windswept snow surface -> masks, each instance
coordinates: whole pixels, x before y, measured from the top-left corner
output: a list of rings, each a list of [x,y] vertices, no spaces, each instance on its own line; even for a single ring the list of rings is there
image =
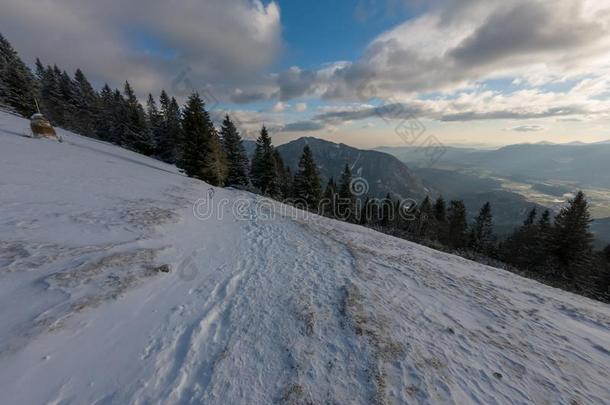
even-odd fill
[[[175,168],[107,144],[59,130],[64,143],[18,136],[27,131],[28,121],[0,113],[0,403],[5,404],[237,404],[310,403],[601,404],[610,402],[610,307],[501,271],[362,228],[306,214],[245,192],[216,188],[178,174]],[[169,274],[155,270],[164,263],[171,267]]]

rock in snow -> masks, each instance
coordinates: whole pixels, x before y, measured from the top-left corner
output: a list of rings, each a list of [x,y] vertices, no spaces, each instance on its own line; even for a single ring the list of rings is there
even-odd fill
[[[358,403],[601,404],[610,402],[610,306],[546,286],[524,278],[353,225],[313,216],[246,192],[215,188],[179,174],[175,168],[117,147],[59,130],[64,143],[20,137],[30,122],[5,114],[0,115],[0,389],[3,404],[80,403],[262,404],[273,403]],[[164,264],[173,270],[167,274],[156,271]]]

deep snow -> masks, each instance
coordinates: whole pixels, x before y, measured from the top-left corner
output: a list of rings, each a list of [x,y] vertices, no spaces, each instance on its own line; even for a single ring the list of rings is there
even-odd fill
[[[214,188],[178,174],[173,167],[110,145],[59,130],[64,143],[18,136],[28,131],[29,122],[0,112],[0,402],[4,404],[77,403],[265,404],[270,403],[477,403],[600,404],[610,402],[610,306],[552,288],[527,279],[355,226],[305,214],[245,192]],[[155,270],[164,263],[171,266],[170,274]]]

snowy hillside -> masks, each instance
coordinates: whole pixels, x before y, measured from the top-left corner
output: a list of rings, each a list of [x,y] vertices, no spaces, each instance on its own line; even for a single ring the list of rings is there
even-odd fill
[[[29,122],[1,113],[0,118],[0,399],[1,404],[135,404],[400,403],[601,404],[610,402],[610,306],[366,229],[317,217],[307,218],[283,206],[248,193],[214,188],[178,174],[173,167],[100,142],[61,131],[64,143],[24,138]],[[161,265],[169,265],[170,273],[159,271]]]

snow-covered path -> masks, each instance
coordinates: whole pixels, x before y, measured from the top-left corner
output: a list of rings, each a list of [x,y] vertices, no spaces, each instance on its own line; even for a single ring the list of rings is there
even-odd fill
[[[26,121],[0,113],[0,395],[2,404],[77,403],[259,404],[274,403],[530,403],[601,404],[610,402],[610,307],[501,271],[355,226],[305,214],[248,193],[218,189],[180,175],[171,167],[112,146],[63,132],[64,144],[15,136],[27,128]],[[195,217],[192,206],[201,198],[214,215],[204,220]],[[164,263],[172,267],[169,274],[155,270]]]

